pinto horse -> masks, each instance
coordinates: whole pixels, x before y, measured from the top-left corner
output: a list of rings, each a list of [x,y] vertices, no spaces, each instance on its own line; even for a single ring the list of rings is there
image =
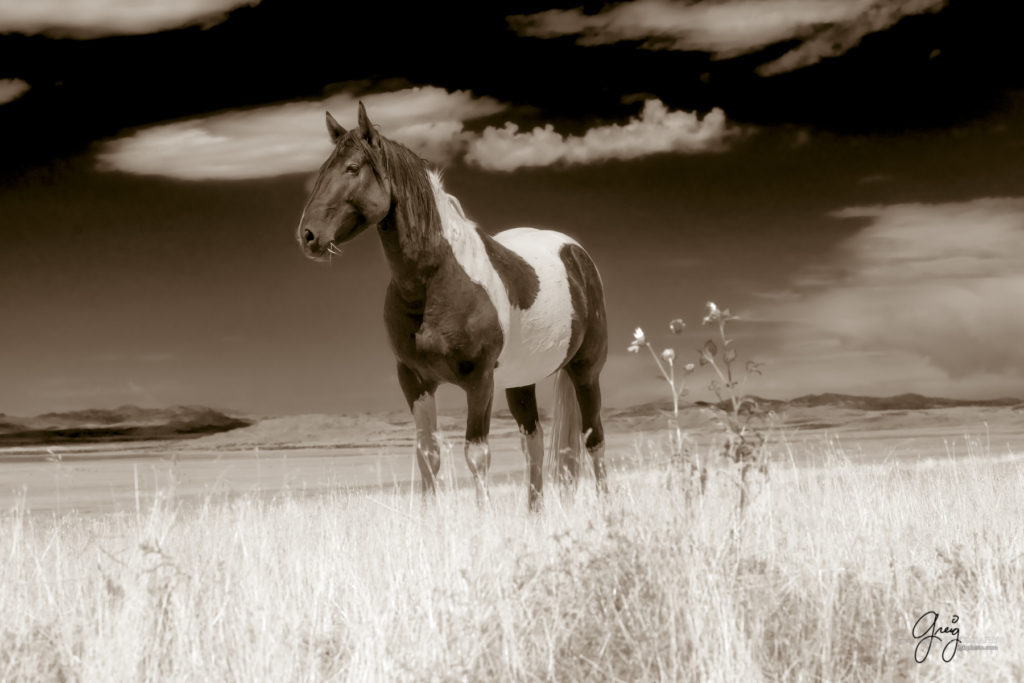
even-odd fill
[[[607,355],[607,335],[602,282],[592,259],[576,241],[560,232],[519,227],[490,236],[465,216],[458,200],[444,190],[439,173],[406,147],[379,134],[359,102],[358,127],[348,132],[327,112],[327,127],[335,148],[321,167],[297,229],[297,241],[306,256],[319,261],[340,253],[338,245],[375,226],[391,271],[383,316],[396,360],[398,379],[416,425],[416,455],[424,494],[433,492],[440,462],[434,393],[440,382],[455,384],[466,392],[468,408],[464,455],[474,479],[479,504],[486,500],[490,454],[488,439],[494,387],[504,388],[509,408],[520,429],[529,471],[528,505],[537,509],[543,486],[544,450],[534,384],[556,372],[555,423],[564,426],[552,441],[552,454],[561,482],[574,488],[579,474],[580,441],[584,436],[599,492],[606,490],[599,376]]]

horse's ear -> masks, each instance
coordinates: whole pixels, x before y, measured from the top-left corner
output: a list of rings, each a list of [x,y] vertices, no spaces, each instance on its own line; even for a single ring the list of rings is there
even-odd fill
[[[334,118],[329,111],[326,114],[326,120],[327,126],[332,142],[337,142],[341,137],[345,135],[346,131]]]
[[[373,146],[379,146],[380,143],[379,134],[369,119],[362,101],[360,101],[358,108],[358,118],[359,132],[366,141]]]

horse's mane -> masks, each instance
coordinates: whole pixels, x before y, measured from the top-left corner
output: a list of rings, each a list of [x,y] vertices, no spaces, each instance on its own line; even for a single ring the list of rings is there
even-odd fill
[[[456,244],[477,230],[477,224],[467,217],[458,199],[444,190],[441,171],[431,168],[427,162],[402,144],[380,136],[381,148],[374,148],[360,136],[353,136],[351,144],[359,145],[365,153],[379,179],[390,181],[393,198],[391,211],[385,221],[398,221],[404,228],[399,234],[400,245],[405,256],[424,267],[436,266],[439,258],[449,244]]]
[[[477,230],[477,224],[466,216],[459,200],[444,189],[442,181],[442,172],[435,170],[430,170],[428,176],[434,197],[435,204],[439,215],[441,228],[449,243],[457,243],[468,231]]]
[[[377,154],[364,142],[376,174],[389,178],[393,195],[392,215],[387,220],[398,219],[405,229],[398,235],[403,253],[412,260],[425,266],[433,265],[444,246],[443,223],[435,196],[433,178],[437,172],[429,171],[427,162],[401,144],[381,136],[381,154]]]

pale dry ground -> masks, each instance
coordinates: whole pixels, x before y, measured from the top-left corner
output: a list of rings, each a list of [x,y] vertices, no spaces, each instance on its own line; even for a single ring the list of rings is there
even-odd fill
[[[343,488],[398,488],[404,491],[416,486],[412,428],[407,414],[347,416],[305,415],[265,419],[249,427],[182,442],[125,443],[53,447],[0,448],[0,510],[20,504],[35,512],[76,510],[83,512],[131,510],[151,504],[155,491],[174,485],[178,499],[200,501],[206,496],[260,493],[270,496],[286,491],[295,495],[314,494]],[[962,455],[964,433],[982,436],[992,456],[1024,451],[1024,411],[1007,408],[954,408],[917,411],[858,411],[823,407],[790,410],[781,422],[786,448],[773,448],[774,457],[785,463],[820,464],[827,443],[837,441],[851,460],[862,463],[896,459],[908,462]],[[638,442],[661,436],[667,417],[625,409],[606,415],[607,453],[613,467],[632,467]],[[492,422],[492,482],[522,481],[525,467],[515,423],[498,415]],[[441,478],[466,483],[469,474],[462,456],[463,418],[445,415],[439,423],[453,450],[442,467]],[[680,423],[704,448],[715,436],[705,411],[694,409],[683,412]]]
[[[959,436],[939,430],[898,442],[875,439],[853,446],[847,438],[775,445],[773,474],[741,521],[736,511],[736,489],[724,472],[716,473],[705,497],[686,496],[667,471],[658,435],[620,434],[621,448],[630,450],[613,471],[612,493],[596,500],[587,481],[574,503],[550,496],[541,515],[527,515],[521,485],[495,485],[489,508],[478,512],[469,490],[448,485],[434,504],[424,506],[405,489],[313,492],[280,489],[276,494],[176,498],[170,481],[152,504],[140,495],[139,510],[98,514],[27,512],[20,505],[0,520],[0,680],[224,680],[251,681],[382,680],[1022,680],[1024,652],[1016,636],[1024,626],[1023,450],[992,436],[1014,433],[989,424]],[[938,644],[923,664],[915,663],[911,625],[926,610],[938,611],[942,626],[956,613],[962,644],[952,662],[944,663]],[[914,440],[925,449],[912,458]]]

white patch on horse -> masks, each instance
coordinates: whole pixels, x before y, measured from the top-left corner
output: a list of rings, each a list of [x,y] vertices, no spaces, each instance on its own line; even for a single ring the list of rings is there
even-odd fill
[[[495,235],[496,240],[523,258],[536,272],[539,282],[539,290],[533,305],[524,310],[512,307],[509,328],[505,331],[505,341],[495,375],[495,384],[506,388],[532,384],[557,371],[566,358],[570,344],[573,310],[568,277],[559,252],[565,244],[577,244],[571,238],[559,232],[529,228],[515,228]]]
[[[430,172],[430,178],[445,238],[449,243],[457,261],[470,279],[484,288],[496,311],[504,340],[494,377],[495,386],[499,388],[526,386],[537,382],[558,370],[568,353],[573,312],[568,277],[559,253],[564,244],[579,244],[560,232],[530,228],[516,228],[499,233],[493,238],[520,256],[535,270],[539,281],[539,289],[536,299],[529,309],[522,310],[512,306],[506,288],[490,259],[474,223],[465,216],[457,199],[445,192],[438,173]]]

